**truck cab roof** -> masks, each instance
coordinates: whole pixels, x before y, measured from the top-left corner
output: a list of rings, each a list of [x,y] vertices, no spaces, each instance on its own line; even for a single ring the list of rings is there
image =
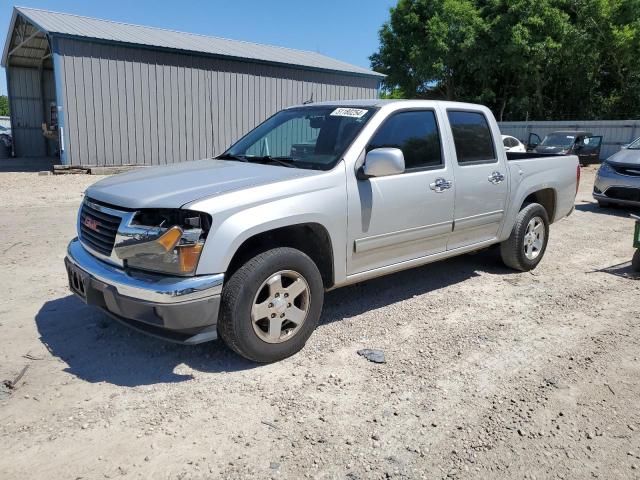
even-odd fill
[[[403,99],[364,99],[360,100],[351,100],[314,102],[301,105],[292,106],[287,108],[295,108],[305,106],[309,107],[318,106],[337,106],[358,108],[375,107],[380,107],[397,104],[400,105],[405,104],[413,106],[421,105],[427,107],[432,107],[436,105],[443,105],[449,107],[472,108],[476,110],[480,107],[487,108],[477,104],[440,100],[425,100]]]

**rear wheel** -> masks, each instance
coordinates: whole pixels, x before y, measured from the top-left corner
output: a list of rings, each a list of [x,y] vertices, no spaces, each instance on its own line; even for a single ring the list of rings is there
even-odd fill
[[[547,212],[540,204],[532,203],[527,205],[519,212],[509,238],[500,244],[501,257],[506,266],[521,271],[528,271],[534,269],[542,259],[546,250],[549,233],[549,224]]]
[[[218,331],[227,345],[237,353],[251,360],[264,363],[276,361],[292,355],[302,349],[316,326],[322,309],[324,289],[320,272],[314,262],[304,252],[291,248],[276,248],[257,255],[248,261],[233,274],[223,289]]]

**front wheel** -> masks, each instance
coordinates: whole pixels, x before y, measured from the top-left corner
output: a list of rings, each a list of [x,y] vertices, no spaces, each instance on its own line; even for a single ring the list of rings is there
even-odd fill
[[[252,258],[233,274],[223,288],[218,330],[221,337],[230,348],[245,358],[262,363],[274,362],[290,356],[302,349],[318,323],[324,298],[324,288],[321,275],[315,263],[304,253],[296,249],[283,247],[269,250]]]
[[[521,271],[528,271],[534,269],[541,260],[545,253],[549,235],[549,222],[546,209],[536,202],[527,205],[519,212],[509,238],[500,244],[501,257],[506,266]]]

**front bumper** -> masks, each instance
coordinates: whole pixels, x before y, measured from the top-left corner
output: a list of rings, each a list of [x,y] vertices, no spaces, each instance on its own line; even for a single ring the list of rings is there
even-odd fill
[[[620,174],[614,170],[604,170],[601,168],[597,173],[594,184],[593,195],[594,199],[606,202],[635,207],[640,207],[640,176]]]
[[[197,344],[217,338],[216,327],[224,274],[187,277],[174,277],[134,272],[127,273],[122,269],[99,260],[87,252],[78,240],[75,239],[69,243],[65,265],[68,273],[70,289],[88,304],[100,307],[117,320],[145,333],[171,341],[188,344]]]

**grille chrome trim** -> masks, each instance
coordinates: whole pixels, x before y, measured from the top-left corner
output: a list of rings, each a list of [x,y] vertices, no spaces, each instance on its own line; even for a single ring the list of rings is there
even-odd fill
[[[102,260],[114,265],[123,267],[123,261],[116,256],[113,251],[113,247],[117,239],[118,231],[123,223],[128,224],[135,212],[120,210],[102,205],[93,201],[86,196],[79,210],[77,220],[77,227],[78,237],[83,247],[93,255]],[[87,218],[98,223],[97,229],[90,229],[84,223]]]
[[[640,202],[640,188],[631,187],[623,186],[608,186],[603,193],[606,197],[615,200],[619,200],[636,202]]]

